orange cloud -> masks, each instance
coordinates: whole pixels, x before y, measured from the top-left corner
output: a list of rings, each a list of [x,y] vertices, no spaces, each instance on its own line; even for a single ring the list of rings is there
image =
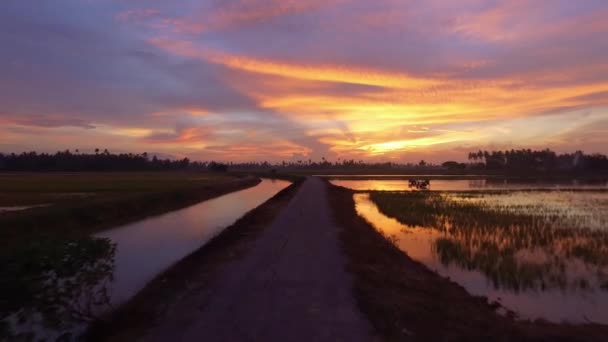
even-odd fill
[[[260,59],[249,58],[244,56],[235,56],[219,53],[209,53],[207,57],[209,61],[227,66],[233,68],[246,71],[307,80],[336,82],[397,88],[408,88],[412,89],[422,87],[428,87],[439,84],[437,82],[429,79],[418,78],[402,73],[390,73],[377,70],[354,67],[335,65],[305,65],[279,62]]]
[[[173,132],[159,132],[151,133],[143,137],[142,140],[147,143],[170,145],[178,145],[187,148],[205,148],[208,144],[209,138],[212,133],[210,129],[203,127],[195,126],[197,127],[188,127],[178,128]]]
[[[292,142],[284,140],[278,140],[273,142],[261,143],[246,143],[219,145],[210,146],[205,150],[205,154],[214,156],[216,158],[227,161],[230,160],[238,161],[251,160],[266,160],[271,159],[278,160],[282,159],[289,160],[296,156],[306,156],[313,152],[310,148],[296,144]]]
[[[192,106],[190,107],[181,107],[173,108],[169,110],[159,111],[150,114],[159,117],[168,116],[173,116],[177,114],[187,114],[193,116],[202,116],[210,114],[210,112],[207,108],[199,107]]]
[[[310,128],[309,135],[316,138],[336,153],[353,153],[371,157],[397,151],[434,147],[466,141],[479,141],[487,137],[483,131],[458,131],[404,139],[393,134],[402,126],[415,125],[432,127],[474,122],[522,118],[593,106],[608,105],[608,99],[593,95],[608,92],[608,81],[600,79],[577,82],[589,78],[594,73],[608,71],[608,65],[580,66],[557,72],[542,70],[478,80],[457,78],[439,74],[423,77],[413,76],[406,73],[348,65],[319,65],[250,57],[196,47],[188,42],[156,40],[154,44],[178,55],[223,65],[235,71],[245,72],[243,76],[234,79],[226,78],[235,88],[256,100],[260,107],[270,109]],[[323,130],[328,120],[341,123],[345,129]],[[493,61],[472,62],[470,69],[494,66]],[[341,85],[359,85],[364,87],[343,91],[339,90]]]
[[[568,139],[586,129],[595,139],[577,139],[599,147],[603,134],[590,128],[608,114],[608,63],[605,59],[608,7],[599,2],[574,4],[544,0],[487,1],[479,0],[413,2],[394,0],[372,2],[344,0],[239,0],[233,1],[193,2],[167,7],[168,13],[149,8],[124,10],[125,6],[140,6],[132,3],[98,8],[113,16],[119,30],[107,26],[107,15],[93,15],[81,34],[72,34],[60,16],[47,17],[42,10],[39,24],[54,21],[63,34],[45,35],[17,21],[7,23],[24,38],[9,41],[9,62],[0,66],[4,75],[1,94],[10,114],[0,112],[0,136],[11,141],[26,141],[22,132],[47,131],[55,138],[58,131],[79,131],[112,145],[119,140],[126,146],[150,146],[164,152],[202,151],[218,159],[249,159],[284,158],[330,152],[346,157],[369,158],[393,158],[403,151],[430,151],[481,144],[518,142],[567,144]],[[71,144],[76,140],[65,136],[56,141]],[[89,33],[99,33],[99,40],[92,44]],[[577,126],[582,119],[585,129]]]
[[[382,87],[383,91],[355,93],[349,96],[334,95],[329,91],[322,94],[292,93],[275,88],[271,92],[267,87],[259,88],[254,76],[249,77],[250,87],[237,85],[250,95],[258,98],[262,107],[288,112],[308,112],[323,116],[327,114],[347,114],[374,115],[379,119],[397,115],[404,119],[418,119],[422,123],[427,122],[427,118],[436,118],[458,116],[468,119],[492,119],[506,115],[524,115],[537,114],[556,107],[574,107],[587,104],[580,96],[605,91],[608,86],[608,82],[600,81],[563,86],[557,83],[569,82],[586,73],[598,71],[598,65],[588,69],[581,68],[555,73],[538,72],[480,81],[453,79],[441,75],[427,78],[415,77],[407,74],[354,66],[310,65],[247,57],[204,49],[199,49],[186,42],[155,40],[153,44],[179,55],[194,58],[199,58],[238,70],[256,74],[270,75],[303,82],[330,82]],[[278,84],[292,81],[277,80]],[[601,68],[608,69],[608,65]]]
[[[321,81],[336,82],[384,87],[413,89],[421,87],[430,87],[441,84],[435,80],[416,77],[403,73],[398,73],[359,67],[340,65],[311,65],[292,63],[247,57],[225,53],[208,49],[200,49],[187,42],[162,39],[152,39],[149,43],[185,57],[199,58],[207,61],[244,71],[314,81]]]

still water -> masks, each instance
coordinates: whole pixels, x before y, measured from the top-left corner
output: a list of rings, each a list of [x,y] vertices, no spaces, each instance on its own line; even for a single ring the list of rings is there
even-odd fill
[[[263,179],[261,183],[254,187],[231,193],[199,203],[190,207],[140,221],[97,234],[97,237],[108,238],[116,244],[113,280],[110,286],[110,296],[112,304],[119,304],[132,296],[156,275],[204,244],[249,211],[260,205],[274,195],[292,183],[286,181]]]
[[[47,204],[42,204],[38,205],[20,206],[0,206],[0,213],[6,212],[17,211],[25,210],[38,207],[47,206]]]
[[[122,226],[96,234],[96,239],[84,239],[68,241],[64,244],[57,244],[51,252],[63,254],[61,272],[48,272],[43,274],[45,283],[50,285],[43,288],[43,298],[54,299],[50,302],[43,300],[13,312],[0,321],[0,329],[3,325],[20,340],[78,340],[91,320],[123,303],[134,295],[158,274],[203,245],[246,213],[258,206],[292,183],[285,181],[263,179],[257,186],[227,194],[189,207]]]
[[[585,182],[576,180],[560,181],[526,181],[495,179],[469,179],[465,180],[447,179],[432,179],[430,182],[429,190],[447,191],[492,190],[540,189],[608,189],[608,181],[603,181]],[[374,190],[383,191],[403,191],[410,190],[408,179],[332,179],[331,183],[335,185],[359,191],[370,191]],[[415,180],[421,176],[412,176]]]
[[[395,242],[397,246],[411,257],[443,276],[447,277],[463,286],[469,293],[488,297],[489,301],[497,301],[522,319],[544,319],[555,322],[587,323],[592,322],[608,324],[608,237],[606,226],[608,211],[608,192],[521,192],[483,196],[483,206],[492,206],[504,212],[514,213],[531,210],[539,220],[551,220],[542,225],[510,227],[475,226],[473,222],[458,226],[450,225],[449,219],[445,218],[443,226],[410,226],[383,214],[367,193],[359,193],[354,196],[357,213]],[[480,198],[459,197],[448,193],[449,200],[481,202]]]

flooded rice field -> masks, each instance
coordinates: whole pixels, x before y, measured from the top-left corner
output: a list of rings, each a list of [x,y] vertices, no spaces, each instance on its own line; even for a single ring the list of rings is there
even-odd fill
[[[485,296],[503,306],[502,311],[523,319],[543,319],[555,322],[585,323],[592,322],[608,325],[608,191],[596,190],[562,191],[557,190],[535,191],[518,190],[449,192],[433,191],[370,192],[354,194],[357,212],[412,258],[463,286],[470,294]]]
[[[377,179],[364,179],[365,175],[340,179],[331,179],[330,182],[335,185],[359,191],[400,191],[417,190],[410,186],[409,179],[426,179],[431,178],[428,190],[439,191],[462,191],[485,190],[504,190],[549,189],[604,189],[608,190],[608,181],[603,180],[599,181],[580,181],[576,180],[552,181],[546,181],[540,180],[534,181],[530,181],[498,179],[432,179],[432,177],[416,176],[384,176],[386,177],[373,176]]]

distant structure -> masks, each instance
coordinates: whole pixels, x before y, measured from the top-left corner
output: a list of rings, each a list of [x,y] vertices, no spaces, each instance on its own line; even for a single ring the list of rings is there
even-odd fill
[[[430,180],[426,179],[425,180],[415,179],[410,179],[409,182],[409,186],[410,188],[414,188],[420,190],[427,190],[430,185]]]

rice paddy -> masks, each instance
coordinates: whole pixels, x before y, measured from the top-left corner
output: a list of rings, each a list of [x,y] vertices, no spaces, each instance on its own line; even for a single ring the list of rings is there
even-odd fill
[[[442,275],[450,278],[466,288],[471,294],[486,296],[489,301],[500,304],[502,312],[524,319],[542,319],[551,321],[581,323],[592,322],[608,324],[608,313],[604,309],[608,302],[608,191],[600,190],[514,190],[480,191],[377,191],[354,194],[357,212],[411,257]]]

